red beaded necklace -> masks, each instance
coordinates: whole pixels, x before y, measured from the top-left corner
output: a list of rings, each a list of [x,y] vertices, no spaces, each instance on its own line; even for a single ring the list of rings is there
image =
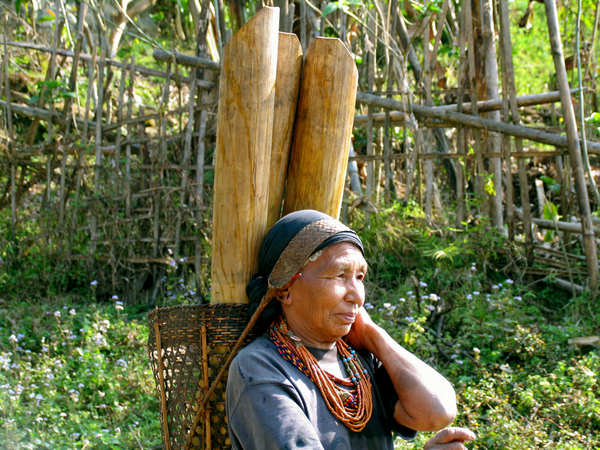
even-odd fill
[[[342,340],[337,341],[336,346],[349,376],[345,379],[341,379],[323,369],[315,358],[288,326],[284,318],[280,316],[269,328],[268,333],[283,358],[290,362],[315,383],[320,390],[328,408],[343,424],[353,431],[358,432],[362,431],[371,417],[373,405],[370,377],[367,371],[362,365],[355,352]]]

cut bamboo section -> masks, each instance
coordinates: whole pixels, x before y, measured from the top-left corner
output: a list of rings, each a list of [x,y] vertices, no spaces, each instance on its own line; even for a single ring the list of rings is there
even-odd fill
[[[358,71],[350,54],[340,40],[320,37],[313,41],[307,51],[303,73],[294,136],[294,140],[290,163],[284,208],[284,215],[294,211],[308,208],[318,210],[338,218],[342,199],[349,153],[356,95]]]
[[[220,79],[214,190],[212,277],[211,303],[248,303],[245,287],[257,265],[259,248],[266,232],[274,103],[277,66],[279,9],[266,7],[236,33],[223,49],[223,61]]]
[[[267,224],[267,230],[279,219],[290,155],[302,71],[303,55],[299,40],[295,34],[279,32],[277,72],[274,114],[271,162],[270,169],[269,202]]]

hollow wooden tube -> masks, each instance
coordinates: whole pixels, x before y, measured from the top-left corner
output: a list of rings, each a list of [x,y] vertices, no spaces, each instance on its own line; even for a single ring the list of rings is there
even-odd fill
[[[283,197],[292,143],[302,70],[303,56],[301,45],[295,34],[279,32],[276,88],[274,108],[272,151],[270,167],[269,202],[267,217],[267,230],[279,219]]]
[[[240,29],[224,47],[220,81],[215,170],[213,223],[212,284],[211,303],[248,303],[244,288],[256,268],[259,248],[266,231],[275,88],[277,65],[279,9],[265,7]]]
[[[358,72],[352,57],[342,42],[338,39],[320,37],[313,40],[306,53],[300,91],[292,150],[290,160],[284,206],[284,215],[302,209],[316,209],[337,218],[339,214],[345,181],[354,115]]]

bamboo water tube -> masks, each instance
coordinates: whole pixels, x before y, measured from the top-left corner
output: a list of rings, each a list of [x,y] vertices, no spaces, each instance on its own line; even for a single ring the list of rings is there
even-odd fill
[[[265,7],[250,21],[236,33],[223,49],[218,109],[214,193],[211,303],[248,303],[244,287],[256,268],[258,251],[266,230],[267,218],[274,103],[277,66],[279,9]]]
[[[316,38],[309,47],[306,54],[296,118],[296,123],[284,205],[284,215],[294,211],[310,208],[318,210],[337,218],[340,210],[350,147],[358,73],[356,66],[349,52],[340,40],[329,38]]]

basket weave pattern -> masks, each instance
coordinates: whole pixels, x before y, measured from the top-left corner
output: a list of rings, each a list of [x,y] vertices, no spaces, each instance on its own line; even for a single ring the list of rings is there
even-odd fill
[[[188,438],[199,405],[248,321],[248,305],[240,304],[216,304],[211,305],[179,306],[155,309],[148,314],[149,330],[148,349],[160,403],[167,408],[161,416],[164,449],[183,449]],[[225,394],[226,376],[216,386],[208,404],[206,417],[194,430],[190,449],[230,449],[230,442],[227,432],[227,422],[225,408]],[[244,346],[257,336],[251,334],[246,340]],[[203,350],[203,325],[205,329],[204,341],[208,343]],[[160,343],[160,355],[158,350]]]

